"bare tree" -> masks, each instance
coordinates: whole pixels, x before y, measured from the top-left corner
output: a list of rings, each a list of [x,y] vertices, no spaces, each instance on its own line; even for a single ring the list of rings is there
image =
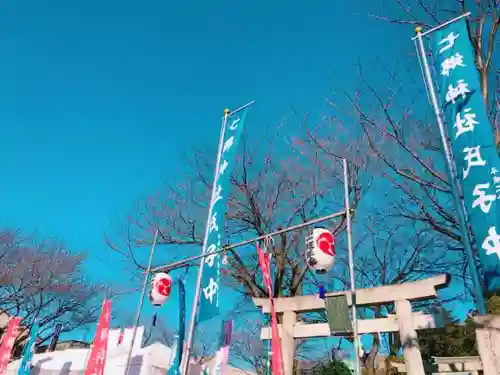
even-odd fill
[[[227,244],[258,236],[321,216],[344,210],[343,173],[341,159],[347,156],[349,160],[352,209],[356,209],[364,193],[369,187],[369,176],[365,175],[368,161],[364,155],[361,140],[349,138],[349,132],[340,125],[334,128],[338,138],[332,137],[324,144],[308,144],[304,127],[295,127],[297,116],[302,122],[307,116],[295,113],[291,118],[257,138],[244,133],[232,177],[225,227],[225,240]],[[164,191],[138,203],[137,210],[130,218],[118,241],[107,240],[111,249],[119,254],[137,270],[142,270],[145,248],[142,244],[150,242],[156,226],[160,228],[162,236],[157,253],[162,262],[200,253],[211,188],[214,160],[210,148],[197,148],[184,159],[186,171],[173,182],[166,183]],[[304,285],[314,282],[315,276],[304,263],[303,238],[310,233],[308,229],[277,236],[273,241],[265,241],[268,251],[272,253],[273,289],[274,297],[300,295]],[[222,270],[224,283],[240,293],[243,304],[250,304],[248,297],[267,297],[267,293],[261,281],[261,274],[254,246],[248,246],[231,251],[227,256],[227,263]],[[234,340],[232,347],[238,347],[240,360],[250,355],[244,353],[250,346],[258,349],[259,334],[242,341]],[[203,335],[197,335],[194,345],[202,345],[202,353],[213,353],[213,348]],[[345,228],[344,218],[324,225],[340,236]],[[259,369],[263,364],[262,356],[245,358],[254,368]],[[252,305],[248,311],[256,311]]]
[[[438,168],[443,168],[439,147],[426,149],[426,142],[434,137],[437,145],[439,138],[433,128],[425,122],[412,121],[411,108],[418,98],[413,101],[411,96],[404,97],[408,102],[406,110],[399,112],[402,118],[391,119],[392,104],[399,104],[396,92],[407,83],[408,78],[389,73],[384,90],[380,93],[368,84],[360,68],[359,73],[365,89],[347,96],[347,102],[343,103],[335,99],[328,99],[335,111],[329,120],[315,125],[304,122],[308,136],[305,146],[316,145],[325,153],[331,152],[328,146],[332,132],[328,130],[332,125],[350,118],[355,129],[360,127],[366,141],[366,157],[371,159],[370,170],[375,181],[369,194],[363,201],[371,202],[360,209],[355,224],[355,262],[356,286],[366,288],[403,283],[447,272],[459,280],[466,278],[466,264],[462,255],[463,249],[456,243],[459,237],[451,238],[448,233],[459,236],[458,225],[455,221],[450,196],[440,197],[441,191],[434,188],[440,184],[446,187],[447,181],[444,173]],[[350,287],[347,254],[339,250],[336,257],[335,273],[330,277],[329,289],[345,289]],[[372,371],[380,340],[378,335],[372,335],[372,348],[363,359],[367,368]],[[361,310],[360,315],[382,317],[395,312],[393,306],[387,306],[383,309]],[[317,322],[327,320],[324,314],[314,314],[310,316],[302,316],[304,320]],[[394,132],[409,144],[413,149],[385,134],[395,127]],[[397,354],[400,344],[396,335],[390,335],[391,347]],[[339,238],[337,245],[345,249],[343,238]],[[392,101],[384,107],[382,97]],[[447,222],[440,216],[441,212],[452,222]],[[391,95],[384,94],[392,89]],[[419,153],[411,152],[417,148]],[[454,298],[464,297],[457,294]],[[437,154],[429,156],[428,152]]]
[[[425,231],[443,251],[456,267],[450,272],[467,277],[467,264],[465,259],[457,260],[463,253],[462,239],[457,220],[443,157],[439,133],[428,104],[416,57],[412,55],[397,61],[393,68],[381,60],[377,78],[370,79],[365,73],[362,64],[358,62],[359,89],[350,91],[343,99],[336,96],[328,99],[335,113],[334,118],[350,118],[353,123],[361,128],[368,146],[367,153],[379,161],[371,172],[379,179],[376,189],[378,202],[371,213],[396,226],[410,226],[418,232]],[[473,13],[468,20],[470,38],[476,54],[476,64],[481,77],[482,91],[485,102],[490,110],[490,118],[496,133],[498,126],[498,109],[499,77],[494,66],[495,60],[494,48],[500,20],[498,0],[469,2],[465,1],[386,0],[384,5],[371,17],[398,25],[423,25],[428,28],[469,10]],[[311,131],[311,141],[317,143],[321,136]]]
[[[361,223],[362,227],[357,229],[358,237],[355,248],[356,259],[354,265],[354,269],[357,288],[369,288],[385,285],[395,285],[420,279],[439,274],[448,273],[460,280],[463,276],[459,273],[462,259],[456,251],[447,255],[445,243],[440,243],[431,229],[425,228],[418,223],[409,223],[404,220],[378,214]],[[325,287],[329,290],[340,289],[348,289],[350,286],[347,255],[338,252],[336,259],[335,273],[329,277]],[[371,375],[375,373],[375,359],[379,349],[380,339],[379,334],[373,334],[371,348],[361,358],[364,365]],[[358,309],[358,317],[363,318],[382,318],[395,313],[394,304],[387,304],[381,307]],[[442,293],[440,300],[423,302],[415,305],[416,309],[427,310],[466,297],[456,293],[456,288],[450,294]],[[390,355],[396,356],[401,348],[401,344],[398,333],[389,333],[385,335]],[[304,322],[315,323],[327,321],[326,313],[303,314],[301,318]],[[353,336],[345,336],[346,340],[353,343]],[[358,235],[364,233],[363,237]]]
[[[261,323],[260,324],[254,320],[242,319],[237,323],[239,327],[235,331],[232,336],[231,355],[231,361],[241,363],[250,368],[258,374],[264,374],[267,370],[269,351],[264,342],[260,338]]]
[[[377,87],[369,82],[360,67],[359,74],[364,87],[363,95],[348,96],[355,111],[358,121],[367,137],[371,149],[385,168],[383,174],[401,198],[394,201],[392,209],[392,215],[420,223],[434,231],[439,241],[447,243],[448,251],[458,251],[462,253],[462,240],[452,202],[451,190],[444,165],[440,140],[434,118],[427,112],[417,112],[415,108],[426,108],[425,95],[421,95],[424,82],[409,82],[407,78],[402,78],[407,72],[397,74],[390,71],[386,73],[388,84],[383,88]],[[499,0],[492,0],[469,2],[464,0],[445,2],[417,0],[419,1],[397,1],[391,2],[401,10],[401,17],[393,19],[387,16],[375,15],[376,18],[398,24],[435,25],[469,10],[473,13],[468,19],[469,38],[475,51],[476,65],[481,78],[482,94],[490,114],[490,119],[499,145],[498,119],[500,78],[494,66],[495,61],[495,46],[500,24]],[[413,73],[419,72],[415,63],[410,68]],[[411,94],[405,87],[415,90],[419,95]],[[466,261],[461,268],[466,274]]]
[[[266,234],[282,227],[306,221],[329,212],[343,209],[342,200],[340,159],[346,156],[350,159],[352,195],[360,236],[356,250],[358,286],[371,286],[402,283],[446,270],[457,276],[466,277],[466,263],[461,255],[463,251],[441,153],[439,139],[433,119],[425,112],[416,112],[413,108],[427,108],[422,82],[407,78],[417,76],[418,67],[414,58],[414,65],[382,70],[386,77],[383,88],[372,85],[359,65],[361,89],[347,96],[348,107],[343,105],[338,98],[328,98],[336,114],[315,122],[301,114],[302,129],[291,129],[290,123],[284,123],[258,139],[246,136],[233,175],[225,230],[228,243]],[[163,234],[163,260],[199,253],[207,214],[213,167],[213,149],[196,149],[184,160],[186,168],[183,176],[167,183],[163,191],[139,203],[121,234],[121,241],[107,241],[112,248],[137,269],[145,268],[140,260],[143,250],[137,244],[149,242],[154,228],[159,227]],[[267,248],[273,254],[274,296],[298,296],[316,280],[302,261],[301,242],[307,230],[277,237]],[[489,4],[498,6],[498,0],[487,4],[481,1],[481,10],[469,22],[476,53],[483,58],[478,66],[490,80],[482,80],[484,97],[489,106],[493,123],[498,120],[498,93],[490,87],[497,77],[492,78],[493,50],[499,15]],[[225,271],[226,282],[241,292],[243,296],[266,297],[266,293],[260,284],[258,264],[253,249],[244,248],[230,253]],[[464,10],[465,2],[456,2],[455,13],[428,6],[421,0],[413,1],[420,8],[418,15],[402,1],[396,0],[395,4],[406,18],[393,18],[376,13],[374,17],[398,24],[433,25]],[[335,274],[342,285],[347,286],[345,260],[342,255],[345,244],[339,241],[338,262],[344,271],[336,267]],[[372,183],[369,173],[377,179],[370,204],[361,208],[360,203]],[[378,217],[377,225],[385,224],[381,229],[359,219],[360,212],[370,219]],[[339,235],[344,228],[344,221],[338,221],[332,229]],[[487,39],[483,34],[489,21],[493,26]],[[447,257],[438,257],[436,249],[442,249]],[[369,243],[375,239],[386,245]],[[352,120],[348,127],[345,123],[347,118]]]
[[[459,280],[464,276],[453,272],[459,272],[462,259],[460,255],[455,252],[447,254],[446,246],[436,237],[431,229],[426,228],[415,222],[411,223],[400,221],[399,225],[394,219],[387,219],[378,215],[366,229],[369,234],[367,241],[371,245],[366,247],[366,252],[361,255],[356,266],[357,283],[366,289],[380,285],[393,285],[417,280],[423,277],[446,273],[456,276]],[[456,301],[465,296],[455,291],[450,294],[442,293],[438,301],[431,300],[414,304],[415,309],[428,310],[444,304],[450,301]],[[380,345],[380,337],[377,333],[372,338],[372,346],[369,352],[365,353],[363,360],[367,369],[375,374],[375,366],[374,362]],[[401,348],[401,343],[398,332],[385,333],[389,355],[392,359],[397,356]],[[371,309],[370,316],[385,317],[389,314],[395,314],[395,308],[393,304],[387,304],[381,307]],[[389,361],[385,368],[390,369]],[[362,315],[367,311],[361,310]]]
[[[25,338],[35,319],[39,319],[40,327],[39,336],[41,345],[52,337],[54,329],[57,324],[63,324],[62,332],[67,332],[95,321],[100,311],[100,304],[102,297],[110,293],[110,288],[91,281],[84,277],[83,270],[84,254],[71,252],[66,246],[54,240],[39,242],[32,236],[23,236],[19,231],[3,230],[0,234],[0,306],[1,312],[10,316],[21,316],[23,330],[18,338],[18,342]]]
[[[244,137],[231,179],[231,190],[226,218],[226,243],[235,243],[242,239],[258,236],[330,213],[343,210],[343,176],[340,162],[342,157],[349,156],[351,191],[354,210],[361,198],[363,190],[361,179],[365,169],[364,160],[351,157],[360,153],[359,144],[351,142],[346,146],[340,138],[329,146],[335,153],[323,153],[315,144],[305,152],[296,147],[306,135],[296,132],[297,136],[291,136],[287,124],[283,123],[264,136],[257,138]],[[163,191],[139,203],[137,212],[130,219],[119,243],[109,240],[110,247],[139,269],[144,267],[138,260],[145,251],[136,244],[150,241],[152,232],[157,224],[163,235],[159,255],[163,260],[200,253],[206,220],[213,169],[213,159],[206,155],[215,155],[206,149],[195,149],[188,157],[184,158],[186,170],[175,182],[167,183]],[[276,237],[272,243],[268,242],[268,250],[273,254],[274,283],[273,288],[275,296],[300,294],[300,286],[309,273],[303,258],[303,235],[308,233],[303,231]],[[227,284],[233,286],[245,296],[264,297],[266,292],[259,280],[260,272],[254,247],[238,249],[228,254],[228,266],[223,270]],[[337,235],[345,228],[343,219],[328,225]]]
[[[361,223],[365,228],[365,236],[359,239],[356,249],[356,263],[357,285],[364,287],[402,283],[437,273],[447,272],[455,276],[452,280],[465,280],[468,289],[467,263],[463,256],[463,247],[443,158],[438,130],[429,107],[415,56],[406,56],[401,64],[399,60],[393,68],[382,62],[380,68],[383,77],[382,84],[376,85],[375,81],[380,82],[380,75],[375,79],[368,78],[359,62],[358,73],[361,85],[359,89],[346,94],[346,98],[333,97],[327,99],[333,108],[332,122],[348,118],[361,128],[367,142],[367,152],[378,161],[372,171],[377,183],[372,190],[377,193],[377,203],[373,205],[368,222]],[[476,56],[476,64],[481,78],[482,92],[498,142],[499,80],[494,51],[500,19],[498,0],[478,1],[474,2],[458,1],[387,0],[377,13],[372,14],[373,18],[400,25],[405,24],[422,25],[429,28],[471,9],[473,15],[468,19],[469,34]],[[326,129],[309,131],[310,142],[321,145]],[[380,338],[373,336],[373,349],[365,358],[369,367],[378,348]],[[388,336],[391,353],[396,353],[400,348],[398,337],[394,335]],[[393,306],[386,306],[383,310],[371,311],[378,317],[393,312]],[[345,271],[339,273],[337,268],[338,281],[347,286]],[[465,292],[449,298],[466,298]],[[339,255],[336,262],[347,263]]]
[[[263,342],[260,338],[261,329],[264,325],[260,318],[239,318],[236,322],[236,328],[232,336],[232,342],[230,351],[231,355],[231,362],[236,366],[247,368],[258,374],[265,374],[270,360],[270,351],[269,342]],[[299,373],[299,369],[306,363],[312,363],[327,356],[331,353],[332,349],[335,344],[324,342],[322,346],[317,339],[307,341],[303,340],[297,340],[297,360],[294,367],[295,373]]]

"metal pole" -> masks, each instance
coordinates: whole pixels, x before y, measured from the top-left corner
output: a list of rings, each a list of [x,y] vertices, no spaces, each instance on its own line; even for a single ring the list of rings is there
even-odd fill
[[[436,31],[444,27],[448,26],[448,25],[457,21],[463,18],[468,17],[471,13],[472,12],[468,12],[466,13],[461,15],[444,23],[437,26],[426,31],[422,33],[421,32],[421,36],[424,36]],[[414,40],[418,38],[418,35],[414,37],[411,39]]]
[[[189,360],[198,310],[198,304],[200,296],[204,262],[205,257],[201,257],[200,267],[199,267],[197,280],[194,299],[193,301],[190,325],[188,330],[188,334],[181,365],[181,375],[187,375],[189,364]],[[215,170],[211,196],[209,205],[210,207],[208,214],[207,223],[205,230],[204,239],[202,249],[202,256],[206,251],[206,246],[209,233],[209,227],[208,222],[210,219],[212,212],[212,207],[211,202],[213,201],[216,191],[216,184],[218,176],[221,156],[225,134],[226,127],[228,118],[230,115],[229,111],[225,111],[225,114],[223,118],[216,161],[216,166]]]
[[[318,218],[299,224],[295,225],[257,237],[234,244],[226,246],[216,250],[199,255],[194,256],[162,266],[156,267],[151,270],[151,272],[166,272],[180,267],[186,264],[196,260],[208,257],[212,255],[227,251],[234,248],[242,246],[284,233],[302,228],[311,225],[345,215],[345,211],[341,211],[322,217]]]
[[[230,111],[229,115],[228,116],[231,116],[254,104],[255,102],[255,100],[253,100],[242,106],[237,108],[237,109]],[[227,115],[225,115],[221,117],[221,120],[225,120],[224,119],[226,116]]]
[[[148,263],[147,270],[144,277],[142,289],[138,307],[136,312],[135,321],[130,349],[129,348],[125,369],[125,375],[128,375],[130,363],[131,362],[132,352],[139,322],[143,304],[144,298],[148,283],[149,276],[151,269],[152,262],[155,251],[157,240],[159,233],[158,228],[155,232],[152,246],[150,252]]]
[[[443,147],[447,164],[451,187],[458,218],[460,231],[461,231],[466,254],[469,265],[469,270],[472,280],[475,297],[476,307],[480,314],[486,314],[485,302],[474,256],[468,230],[466,224],[465,208],[461,199],[459,192],[457,174],[452,152],[448,139],[447,132],[444,123],[433,83],[428,61],[423,43],[422,34],[419,27],[416,29],[417,35],[416,39],[418,42],[418,53],[422,59],[425,81],[429,94],[430,101],[433,108],[440,133]]]
[[[351,308],[353,331],[353,340],[355,355],[355,374],[360,375],[359,341],[357,322],[356,295],[354,261],[352,241],[352,233],[351,220],[350,205],[349,190],[350,192],[347,160],[343,158],[344,186],[345,202],[346,222],[346,226],[348,246],[348,256],[350,280],[350,286],[352,298],[352,304]]]

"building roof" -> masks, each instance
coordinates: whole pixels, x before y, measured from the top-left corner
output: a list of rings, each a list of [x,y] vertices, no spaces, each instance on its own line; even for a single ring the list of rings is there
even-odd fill
[[[58,341],[56,344],[56,350],[61,350],[75,348],[88,348],[90,347],[90,343],[84,341],[74,340],[66,340],[64,341]],[[45,344],[47,345],[41,345],[36,347],[36,353],[45,353],[49,346],[49,344]]]

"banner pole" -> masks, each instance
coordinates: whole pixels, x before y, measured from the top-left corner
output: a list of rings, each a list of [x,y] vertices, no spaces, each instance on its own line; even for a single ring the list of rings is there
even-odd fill
[[[435,89],[433,83],[428,61],[422,38],[421,27],[415,29],[417,35],[415,40],[418,46],[417,51],[421,58],[425,81],[428,91],[430,100],[436,119],[439,129],[449,175],[451,188],[458,217],[460,231],[463,239],[463,243],[469,266],[469,271],[471,276],[475,298],[476,308],[480,314],[486,314],[485,302],[476,263],[466,222],[466,218],[463,203],[459,193],[458,181],[456,169],[453,159],[452,151],[448,139],[447,133],[442,116]]]
[[[346,227],[348,246],[348,260],[349,266],[350,286],[352,298],[351,312],[352,314],[353,338],[353,342],[355,354],[355,374],[360,375],[359,341],[359,338],[357,322],[356,293],[355,279],[354,260],[352,241],[352,233],[351,218],[349,194],[350,189],[349,184],[348,167],[347,160],[343,159],[344,186],[346,221]]]
[[[134,344],[136,338],[138,326],[143,305],[144,298],[146,291],[154,254],[159,233],[159,229],[156,229],[149,257],[148,264],[146,272],[144,276],[143,284],[140,298],[135,318],[135,322],[133,331],[131,344],[130,348],[128,352],[126,364],[125,369],[125,375],[128,375]]]
[[[201,292],[201,288],[205,258],[202,256],[198,272],[194,299],[193,301],[190,325],[189,326],[187,338],[181,365],[181,375],[187,375],[188,372],[190,356],[196,321],[198,310],[199,300]],[[228,118],[231,114],[229,110],[226,109],[223,116],[219,142],[215,168],[214,179],[209,205],[209,209],[202,248],[202,255],[206,253],[206,248],[209,232],[209,221],[212,214],[212,202],[216,193],[216,185],[224,140],[226,127]]]
[[[471,13],[472,12],[468,12],[466,13],[461,15],[444,23],[437,26],[426,31],[422,33],[421,32],[421,37],[428,35],[449,25],[463,18],[464,18],[468,17]],[[418,37],[418,35],[414,37],[413,36],[412,40],[416,40]]]

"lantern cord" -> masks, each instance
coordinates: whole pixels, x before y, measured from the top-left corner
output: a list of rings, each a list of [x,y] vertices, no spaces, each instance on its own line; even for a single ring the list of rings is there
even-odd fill
[[[183,276],[178,278],[181,280],[185,283],[186,279],[187,278],[190,266],[191,265],[187,264],[185,266],[185,271]]]
[[[264,238],[264,248],[265,248],[267,252],[269,252],[271,247],[273,247],[274,243],[273,237],[269,235]]]
[[[157,313],[155,312],[153,316],[152,325],[152,327],[155,327],[157,322]]]

